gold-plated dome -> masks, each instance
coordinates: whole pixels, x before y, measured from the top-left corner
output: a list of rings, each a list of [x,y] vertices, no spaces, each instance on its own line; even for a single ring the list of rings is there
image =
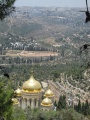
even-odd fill
[[[30,80],[25,81],[22,87],[22,89],[24,92],[33,93],[41,92],[41,90],[42,88],[40,83],[34,79],[33,75],[28,79]]]
[[[54,93],[49,89],[45,92],[44,96],[47,97],[54,97]]]
[[[51,100],[48,98],[44,98],[41,103],[42,106],[52,106],[53,105]]]
[[[12,98],[13,105],[14,105],[19,103],[17,99],[16,98]]]
[[[15,96],[21,96],[22,94],[22,92],[19,87],[17,90],[16,89],[14,93],[17,95]]]

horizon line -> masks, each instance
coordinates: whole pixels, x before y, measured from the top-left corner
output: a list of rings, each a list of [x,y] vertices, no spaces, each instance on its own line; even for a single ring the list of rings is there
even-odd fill
[[[56,6],[13,6],[17,8],[18,7],[43,7],[46,8],[53,7],[57,8],[55,7],[60,8],[87,8],[85,7],[69,7],[71,6],[67,7],[69,6],[64,7],[60,6],[62,7]],[[90,8],[90,7],[89,6],[89,8]]]

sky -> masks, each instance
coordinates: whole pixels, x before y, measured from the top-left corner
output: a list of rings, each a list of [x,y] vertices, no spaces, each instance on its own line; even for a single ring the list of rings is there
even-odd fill
[[[16,0],[15,5],[15,6],[19,7],[17,6],[43,6],[48,7],[52,6],[59,7],[67,7],[65,6],[70,7],[86,7],[86,5],[85,0]],[[88,0],[88,6],[90,6],[90,0]]]

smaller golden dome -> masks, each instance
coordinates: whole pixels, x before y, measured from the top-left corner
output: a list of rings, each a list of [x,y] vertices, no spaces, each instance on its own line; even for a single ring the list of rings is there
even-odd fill
[[[52,101],[48,98],[44,98],[41,103],[42,106],[52,106]]]
[[[13,105],[14,105],[19,103],[17,99],[16,98],[12,98]]]
[[[44,96],[47,97],[54,97],[54,93],[49,89],[45,92]]]
[[[15,96],[21,96],[22,94],[22,92],[19,87],[17,90],[16,89],[14,93],[17,95]]]

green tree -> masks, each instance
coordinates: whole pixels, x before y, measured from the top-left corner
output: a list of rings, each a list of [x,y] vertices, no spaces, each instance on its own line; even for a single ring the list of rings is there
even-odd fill
[[[13,11],[14,11],[15,7],[13,5],[16,0],[0,0],[0,19],[2,20],[7,16]]]
[[[17,107],[16,106],[13,110],[13,120],[26,120],[26,116],[24,112],[21,108]]]
[[[82,107],[80,99],[77,106],[76,104],[74,107],[74,108],[77,112],[81,113],[82,111]]]
[[[57,107],[59,109],[63,109],[61,108],[65,109],[66,107],[66,96],[64,95],[62,96],[60,96]]]
[[[89,104],[87,99],[86,102],[81,104],[80,100],[79,99],[78,105],[77,105],[73,108],[78,112],[83,114],[87,116],[88,115],[90,115],[90,104]]]
[[[55,106],[57,106],[57,102],[55,100],[54,105]]]
[[[81,103],[80,99],[78,103],[77,110],[79,112],[81,112]]]
[[[85,112],[85,103],[82,103],[82,107],[81,111],[82,109],[82,114],[86,113]]]
[[[55,72],[54,75],[55,78],[59,78],[60,74],[57,72]]]
[[[4,79],[0,79],[0,81],[3,81],[1,82],[0,83],[0,117],[3,117],[7,120],[12,120],[12,99],[11,101],[13,94],[13,89],[12,91],[11,87],[9,83],[7,84],[5,83],[7,83]]]
[[[86,102],[82,104],[82,113],[85,115],[90,115],[90,106],[88,102],[88,100],[86,100]]]

